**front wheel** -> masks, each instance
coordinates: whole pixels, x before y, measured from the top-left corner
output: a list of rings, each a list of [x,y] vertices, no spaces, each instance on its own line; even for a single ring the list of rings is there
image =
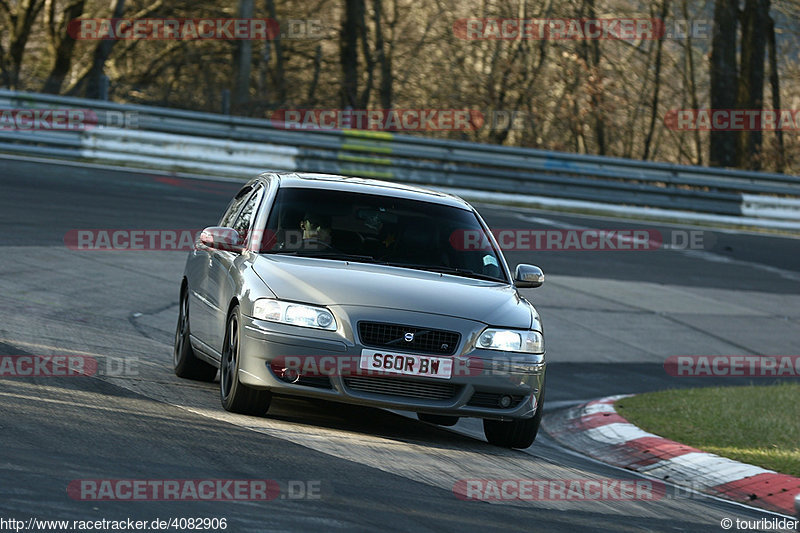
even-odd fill
[[[197,358],[191,346],[190,340],[188,288],[184,288],[181,292],[178,320],[175,336],[173,358],[174,372],[178,377],[209,382],[213,381],[217,372],[216,367]]]
[[[241,354],[240,347],[240,328],[239,309],[237,305],[230,313],[227,323],[220,370],[220,395],[222,406],[228,411],[243,414],[258,416],[265,414],[269,407],[271,400],[271,392],[267,390],[254,389],[241,383],[238,378]]]
[[[536,438],[541,423],[544,401],[544,391],[543,389],[534,417],[527,419],[520,419],[509,421],[502,421],[483,419],[484,433],[489,443],[500,447],[525,449],[532,445]]]

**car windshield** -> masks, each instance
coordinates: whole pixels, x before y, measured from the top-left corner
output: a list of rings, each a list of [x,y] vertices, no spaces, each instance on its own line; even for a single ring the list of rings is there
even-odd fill
[[[470,210],[428,202],[377,195],[309,188],[281,188],[278,193],[265,228],[261,249],[262,254],[284,254],[381,264],[494,281],[507,281],[497,254],[489,242],[477,216]]]

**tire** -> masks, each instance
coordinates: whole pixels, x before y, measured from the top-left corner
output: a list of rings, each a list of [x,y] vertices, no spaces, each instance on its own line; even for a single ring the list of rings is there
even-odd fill
[[[417,413],[418,420],[425,422],[442,426],[454,426],[459,420],[458,416],[441,415],[424,413]]]
[[[500,447],[524,449],[532,445],[536,438],[541,422],[544,403],[544,391],[543,389],[534,417],[527,419],[519,419],[511,421],[483,420],[484,433],[489,443]]]
[[[180,298],[178,322],[176,328],[173,355],[174,372],[178,377],[208,382],[213,381],[217,373],[216,367],[196,357],[189,338],[190,333],[189,318],[188,290],[183,287]]]
[[[240,359],[240,327],[239,309],[237,305],[230,312],[227,322],[220,369],[220,397],[223,408],[227,411],[254,416],[263,416],[269,408],[272,396],[270,391],[251,388],[241,383],[238,378],[238,374]]]

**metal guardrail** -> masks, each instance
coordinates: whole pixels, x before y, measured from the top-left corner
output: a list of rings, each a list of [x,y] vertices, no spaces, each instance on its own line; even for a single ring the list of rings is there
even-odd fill
[[[50,109],[92,109],[101,124],[120,122],[120,117],[135,118],[135,127],[104,127],[68,132],[3,130],[0,124],[0,152],[16,153],[117,164],[141,168],[243,177],[265,170],[310,171],[379,178],[419,184],[624,205],[652,207],[717,214],[800,220],[800,177],[786,175],[647,162],[617,158],[573,154],[360,130],[324,131],[302,131],[281,129],[267,120],[66,97],[0,90],[0,110],[33,108]]]

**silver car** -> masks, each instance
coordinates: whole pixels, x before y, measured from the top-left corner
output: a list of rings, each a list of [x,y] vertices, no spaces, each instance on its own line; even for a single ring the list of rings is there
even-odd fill
[[[318,174],[264,173],[246,184],[235,196],[217,226],[204,229],[188,257],[180,290],[180,308],[174,348],[174,370],[181,377],[212,382],[219,368],[222,407],[235,413],[265,415],[274,394],[307,397],[416,412],[421,421],[452,426],[461,417],[481,417],[488,442],[505,447],[526,448],[534,442],[542,416],[546,364],[542,323],[536,310],[517,290],[541,286],[544,277],[539,267],[519,264],[513,275],[487,225],[470,205],[458,197],[394,183]]]

